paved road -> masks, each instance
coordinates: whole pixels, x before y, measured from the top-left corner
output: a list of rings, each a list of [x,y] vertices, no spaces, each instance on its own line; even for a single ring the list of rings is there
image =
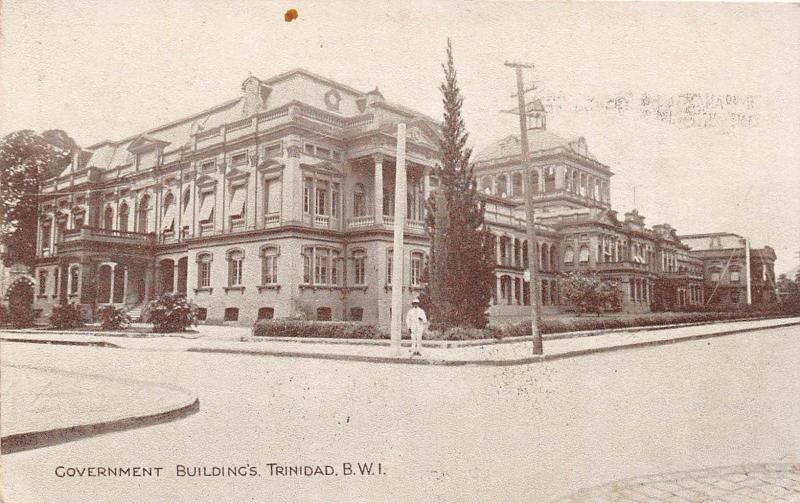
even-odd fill
[[[197,392],[202,407],[198,414],[173,423],[92,438],[73,443],[3,456],[1,477],[6,501],[112,502],[145,501],[319,501],[322,493],[326,501],[551,502],[581,489],[635,476],[756,462],[799,462],[800,452],[800,327],[790,327],[655,348],[596,355],[548,363],[504,368],[459,368],[386,365],[233,355],[146,351],[7,343],[2,346],[3,362],[62,368],[117,377],[170,382]],[[59,466],[164,466],[161,478],[57,478],[53,471]],[[175,464],[207,467],[256,466],[260,476],[176,477]],[[338,476],[290,477],[270,476],[267,463],[335,466]],[[344,463],[381,462],[382,475],[343,476]]]

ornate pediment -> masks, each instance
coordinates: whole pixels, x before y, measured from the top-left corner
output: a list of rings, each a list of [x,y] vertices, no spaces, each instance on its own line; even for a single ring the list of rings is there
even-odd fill
[[[238,180],[247,178],[250,174],[238,168],[233,168],[225,174],[225,178],[230,181]]]
[[[307,170],[312,171],[318,174],[340,177],[344,175],[343,171],[339,167],[339,166],[329,161],[322,161],[317,163],[311,164],[305,163],[301,163],[301,168]]]
[[[127,150],[132,153],[144,151],[159,147],[167,146],[169,142],[160,140],[146,134],[140,136],[131,142]]]

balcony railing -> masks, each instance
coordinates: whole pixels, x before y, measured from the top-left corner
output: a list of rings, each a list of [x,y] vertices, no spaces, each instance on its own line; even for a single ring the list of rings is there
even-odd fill
[[[207,235],[211,235],[215,233],[214,224],[214,222],[201,222],[199,231],[201,236]]]
[[[355,229],[371,227],[376,225],[375,217],[372,215],[353,217],[347,220],[347,229]],[[425,222],[420,220],[414,220],[406,219],[405,224],[406,231],[417,233],[423,233],[425,230]],[[384,215],[382,228],[386,228],[393,229],[395,221],[394,216],[388,215]]]
[[[314,216],[314,225],[317,227],[328,227],[330,223],[330,217],[327,215],[322,215],[318,214]]]
[[[269,213],[264,215],[264,223],[265,227],[275,227],[280,225],[280,212],[275,212],[273,213]]]
[[[230,227],[229,232],[240,232],[245,230],[245,218],[232,218],[230,221]]]
[[[351,229],[356,228],[372,226],[375,222],[374,216],[370,215],[366,215],[364,216],[359,216],[348,219],[348,223],[347,227]]]
[[[78,229],[72,229],[64,231],[63,238],[63,242],[72,242],[84,240],[106,240],[118,242],[146,243],[155,241],[155,233],[143,233],[100,228],[85,226]]]

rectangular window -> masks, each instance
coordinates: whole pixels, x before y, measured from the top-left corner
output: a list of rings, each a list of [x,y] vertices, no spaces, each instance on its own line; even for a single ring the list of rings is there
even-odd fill
[[[314,283],[320,285],[324,285],[328,283],[328,264],[329,254],[328,250],[322,249],[315,249],[315,268]]]
[[[335,218],[338,217],[338,209],[339,203],[338,205],[339,193],[339,183],[334,183],[331,196],[331,216]]]
[[[305,179],[303,191],[303,212],[307,214],[310,213],[311,195],[311,179]]]
[[[362,252],[357,252],[353,254],[354,272],[354,283],[357,285],[365,285],[365,254]]]
[[[737,270],[732,270],[730,274],[730,281],[735,282],[741,281],[740,280],[740,272]]]
[[[239,310],[238,308],[228,307],[230,308],[225,308],[224,315],[224,321],[229,322],[234,321],[238,321],[239,314]]]
[[[262,284],[264,285],[277,284],[277,254],[269,250],[263,257],[262,262]]]
[[[337,160],[341,160],[341,152],[334,150],[333,153],[333,159],[339,161]]]
[[[312,267],[313,249],[309,248],[304,251],[303,257],[303,261],[304,265],[303,270],[303,280],[304,284],[311,284],[312,276]]]
[[[198,288],[210,288],[211,266],[210,262],[200,262],[198,265]]]
[[[332,251],[331,260],[331,282],[330,280],[331,285],[337,286],[339,283],[339,262],[340,260],[338,251]]]
[[[39,295],[45,295],[46,291],[47,281],[47,276],[48,274],[46,270],[43,270],[39,272]]]
[[[257,318],[258,320],[269,319],[274,319],[274,308],[270,307],[262,307],[258,309]]]
[[[208,222],[213,220],[214,202],[214,195],[212,191],[207,191],[200,194],[200,203],[199,222]]]
[[[230,265],[229,286],[242,286],[242,281],[243,259],[239,256],[230,258]]]
[[[363,317],[363,308],[359,307],[354,307],[350,309],[350,320],[353,321],[362,321]]]
[[[58,295],[60,290],[59,277],[59,273],[60,269],[57,268],[53,271],[54,279],[53,295]]]
[[[319,157],[330,158],[331,154],[331,152],[328,148],[317,147],[316,152],[317,156]]]
[[[197,308],[196,312],[197,320],[200,321],[205,321],[207,318],[207,308],[201,307]]]
[[[280,212],[281,198],[281,183],[280,179],[271,179],[266,182],[265,191],[265,213],[276,213]]]
[[[229,214],[231,218],[245,218],[246,200],[247,191],[245,186],[238,186],[232,188],[231,200],[229,210]]]
[[[209,160],[202,162],[201,167],[201,172],[207,173],[205,172],[213,171],[215,167],[215,160],[211,159],[213,160]]]
[[[327,190],[323,189],[317,189],[316,200],[316,209],[315,213],[321,215],[327,215],[326,201],[327,197]]]
[[[314,146],[315,145],[306,143],[304,146],[305,153],[309,155],[314,155]]]
[[[42,227],[42,249],[45,250],[49,249],[50,245],[51,235],[51,228],[49,224]]]
[[[712,271],[711,274],[711,281],[714,282],[718,282],[720,279],[720,272],[716,271]]]

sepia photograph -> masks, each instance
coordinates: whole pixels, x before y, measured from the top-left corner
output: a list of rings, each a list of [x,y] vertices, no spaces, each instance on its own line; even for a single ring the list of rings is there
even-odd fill
[[[678,2],[140,0],[3,0],[0,4],[0,503],[358,502],[421,503],[800,502],[800,7],[790,3]]]

